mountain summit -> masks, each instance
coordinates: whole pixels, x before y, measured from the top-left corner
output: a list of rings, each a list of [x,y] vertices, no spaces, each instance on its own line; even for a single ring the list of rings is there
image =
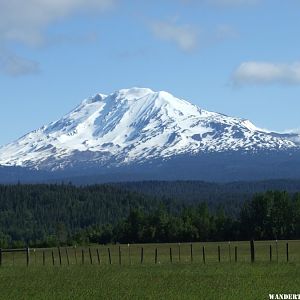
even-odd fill
[[[175,97],[169,93],[162,91],[156,92],[146,88],[132,88],[117,91],[109,95],[98,94],[93,97],[86,99],[77,107],[62,118],[28,134],[16,141],[0,148],[0,165],[25,167],[37,170],[55,171],[76,168],[84,169],[95,168],[110,169],[142,165],[159,161],[160,166],[164,161],[168,161],[182,157],[197,157],[210,154],[235,153],[252,155],[267,152],[278,153],[298,151],[299,145],[295,135],[270,132],[257,128],[250,121],[204,110],[184,100]]]

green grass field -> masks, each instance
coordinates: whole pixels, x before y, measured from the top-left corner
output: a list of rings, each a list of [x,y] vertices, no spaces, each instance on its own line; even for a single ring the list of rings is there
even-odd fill
[[[68,266],[65,249],[61,248],[62,258],[62,265],[60,265],[57,249],[31,250],[29,267],[26,267],[26,255],[22,253],[4,253],[0,274],[0,299],[160,299],[268,299],[268,293],[300,293],[300,241],[289,241],[289,263],[286,262],[285,241],[278,241],[278,264],[275,242],[255,242],[256,260],[254,264],[250,264],[249,242],[230,243],[231,261],[230,264],[229,243],[193,243],[193,261],[191,261],[190,244],[180,244],[180,262],[179,260],[179,244],[137,245],[121,245],[121,265],[119,265],[119,245],[91,247],[92,261],[91,265],[88,248],[84,248],[84,265],[82,265],[82,248],[76,248],[77,265],[74,248],[68,248],[69,260]],[[269,244],[273,246],[273,262],[269,261]],[[234,246],[238,246],[238,263],[234,261]],[[206,264],[202,259],[202,248],[205,244],[206,258]],[[155,248],[158,248],[158,255],[157,264],[154,263]],[[221,248],[221,263],[218,262],[218,244]],[[144,262],[140,263],[142,246],[144,250]],[[96,249],[99,249],[101,264],[98,264]],[[108,247],[110,248],[112,265],[109,264]],[[170,246],[172,249],[173,263],[170,262]],[[52,250],[54,251],[55,265],[52,265]],[[43,250],[46,258],[45,267],[43,263]]]

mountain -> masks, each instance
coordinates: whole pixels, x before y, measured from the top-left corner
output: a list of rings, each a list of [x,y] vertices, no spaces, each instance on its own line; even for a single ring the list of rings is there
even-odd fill
[[[100,176],[118,180],[157,179],[195,179],[218,180],[228,179],[267,178],[300,177],[300,142],[299,135],[295,133],[281,134],[260,129],[247,120],[204,110],[188,102],[163,91],[155,92],[146,88],[132,88],[117,91],[109,95],[98,94],[83,101],[80,105],[57,121],[44,126],[7,145],[0,148],[0,165],[13,168],[18,167],[46,172],[60,176]]]

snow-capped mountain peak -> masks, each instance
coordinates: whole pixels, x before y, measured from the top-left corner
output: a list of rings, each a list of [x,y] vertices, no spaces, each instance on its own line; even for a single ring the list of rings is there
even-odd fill
[[[195,155],[212,152],[241,151],[280,150],[298,148],[298,144],[287,136],[267,132],[258,128],[248,120],[228,116],[204,110],[184,100],[175,97],[170,93],[163,91],[156,92],[146,88],[132,88],[117,91],[109,95],[99,94],[85,100],[77,107],[60,119],[24,136],[20,139],[10,144],[0,148],[0,165],[13,165],[52,170],[69,167],[78,164],[95,164],[103,166],[114,166],[149,161],[153,159],[165,159],[179,155]]]

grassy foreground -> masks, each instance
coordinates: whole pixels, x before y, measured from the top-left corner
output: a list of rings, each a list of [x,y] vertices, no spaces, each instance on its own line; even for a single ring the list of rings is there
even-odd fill
[[[0,299],[7,299],[252,299],[269,299],[268,293],[300,293],[300,265],[293,263],[257,263],[253,264],[247,263],[228,264],[230,263],[204,265],[195,263],[193,264],[155,265],[109,266],[88,265],[60,266],[34,266],[29,268],[23,267],[3,267],[0,271]]]
[[[300,293],[300,241],[269,241],[255,242],[255,263],[251,264],[250,259],[249,242],[193,243],[193,257],[191,257],[191,244],[169,244],[101,245],[94,245],[90,247],[35,249],[30,249],[30,263],[26,268],[26,253],[3,253],[0,271],[0,299],[173,299],[269,299],[269,293]],[[289,262],[287,262],[286,247],[287,242],[289,246]],[[236,246],[238,250],[237,262],[235,262],[234,251]],[[203,245],[205,249],[206,263],[203,262]],[[155,249],[157,249],[157,265],[154,260]],[[218,247],[220,247],[220,262],[218,262]],[[272,249],[272,260],[270,263],[270,245]],[[170,258],[170,247],[172,251],[172,262]],[[141,255],[143,249],[143,263],[141,263]],[[108,253],[111,253],[111,265]],[[59,260],[59,250],[62,256]],[[97,250],[100,258],[98,262]]]

